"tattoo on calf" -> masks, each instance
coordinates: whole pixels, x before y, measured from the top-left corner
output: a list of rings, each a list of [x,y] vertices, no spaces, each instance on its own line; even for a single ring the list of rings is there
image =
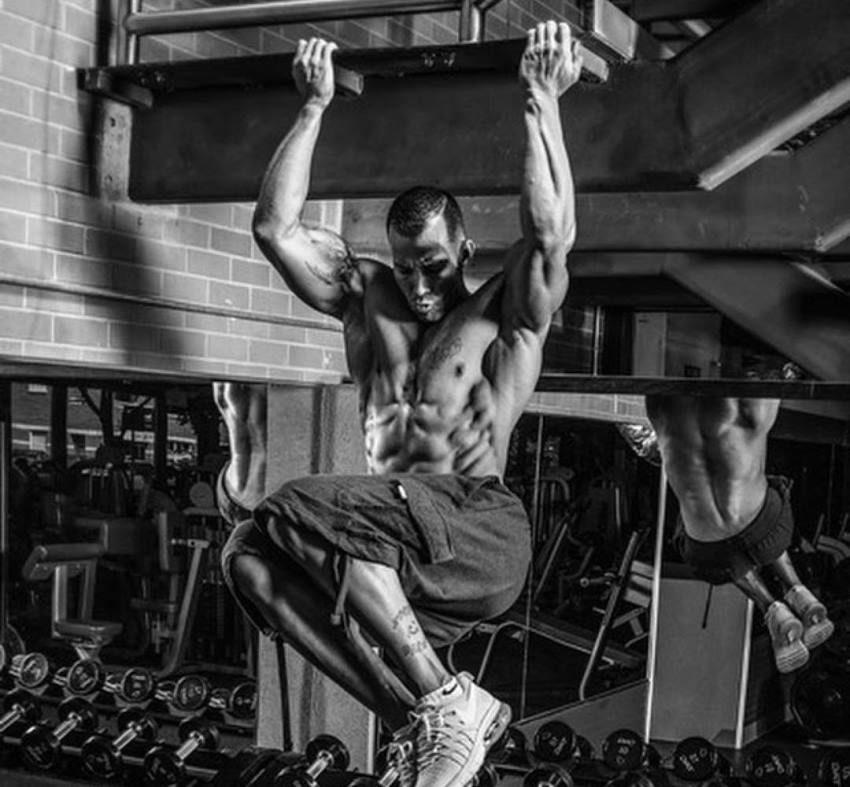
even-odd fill
[[[409,658],[425,651],[429,648],[429,644],[426,639],[422,638],[411,643],[411,644],[403,646],[402,651],[402,655],[407,658]]]

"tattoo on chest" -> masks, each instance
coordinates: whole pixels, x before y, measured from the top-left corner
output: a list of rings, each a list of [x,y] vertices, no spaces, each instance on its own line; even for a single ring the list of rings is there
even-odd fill
[[[463,343],[461,337],[456,337],[448,341],[437,343],[430,348],[423,359],[423,368],[427,371],[434,371],[438,369],[452,358],[460,354],[463,348]]]

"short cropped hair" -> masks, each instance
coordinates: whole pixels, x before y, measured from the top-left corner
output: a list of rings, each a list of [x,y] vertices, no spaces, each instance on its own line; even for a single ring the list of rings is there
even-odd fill
[[[465,231],[461,210],[455,198],[448,191],[428,186],[416,186],[400,194],[393,202],[387,215],[386,224],[387,234],[392,229],[404,237],[413,238],[421,234],[428,222],[436,216],[443,215],[449,235],[452,241]]]

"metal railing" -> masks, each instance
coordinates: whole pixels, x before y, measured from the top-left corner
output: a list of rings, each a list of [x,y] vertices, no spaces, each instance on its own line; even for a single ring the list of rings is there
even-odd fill
[[[486,11],[500,0],[274,0],[267,2],[228,5],[171,11],[145,12],[141,11],[141,0],[125,0],[125,12],[122,22],[124,63],[131,64],[137,63],[139,38],[143,36],[184,32],[230,29],[270,25],[292,24],[385,16],[396,14],[415,14],[459,11],[458,38],[460,42],[477,42],[482,39]]]

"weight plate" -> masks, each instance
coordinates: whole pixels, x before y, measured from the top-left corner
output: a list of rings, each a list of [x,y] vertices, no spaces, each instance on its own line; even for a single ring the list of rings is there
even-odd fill
[[[705,780],[712,776],[716,770],[718,757],[715,747],[706,739],[699,737],[691,737],[685,739],[678,744],[673,754],[673,769],[675,774],[683,780],[696,782]]]
[[[105,674],[102,665],[93,659],[80,659],[71,666],[67,674],[66,685],[68,693],[78,696],[85,696],[95,693],[102,685]]]
[[[628,729],[620,729],[611,733],[603,742],[602,751],[603,760],[609,768],[619,771],[631,771],[640,767],[644,758],[644,743],[641,737],[635,731]]]
[[[248,681],[239,684],[234,688],[230,695],[230,713],[236,718],[245,720],[254,718],[256,714],[257,704],[257,687],[255,681]]]
[[[29,653],[22,656],[19,665],[19,673],[17,681],[23,687],[29,689],[34,689],[38,688],[48,681],[50,670],[50,666],[46,656],[40,653]]]
[[[568,762],[572,760],[575,754],[576,744],[576,735],[572,728],[564,722],[553,720],[541,725],[535,733],[533,744],[534,754],[537,758],[546,762]]]
[[[119,689],[120,696],[128,703],[139,704],[146,702],[152,698],[156,685],[153,675],[149,670],[139,667],[135,667],[126,671],[121,678]]]
[[[210,694],[210,685],[206,679],[197,675],[187,675],[177,680],[172,697],[172,703],[179,712],[194,712],[200,710],[207,704]]]

